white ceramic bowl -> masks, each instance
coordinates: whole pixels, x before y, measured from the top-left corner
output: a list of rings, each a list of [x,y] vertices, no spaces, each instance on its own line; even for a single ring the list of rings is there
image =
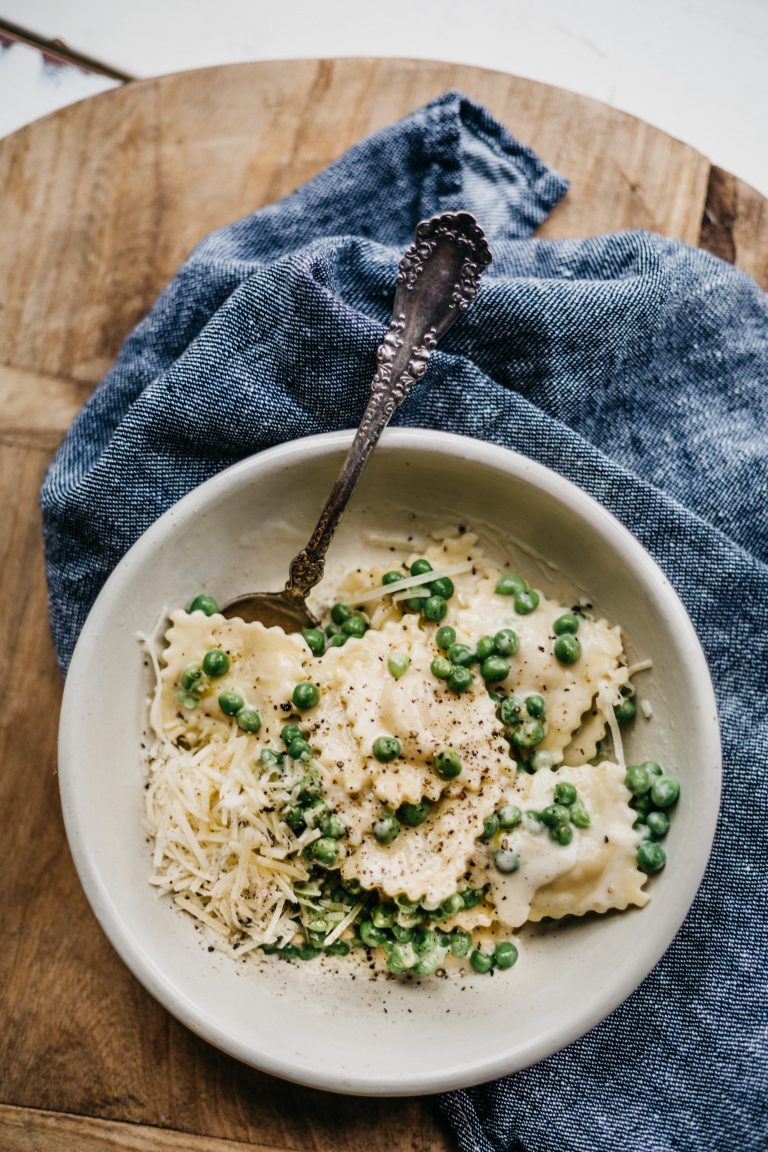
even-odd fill
[[[714,697],[705,659],[688,617],[667,579],[638,543],[614,518],[573,485],[520,455],[467,438],[418,430],[389,430],[375,453],[331,550],[331,565],[358,562],[367,530],[419,533],[428,526],[465,523],[479,530],[488,549],[501,552],[536,586],[570,604],[577,594],[588,594],[599,614],[622,625],[631,659],[651,658],[655,665],[637,683],[654,710],[652,721],[636,720],[627,739],[629,757],[658,760],[680,776],[682,793],[667,843],[668,868],[650,882],[654,899],[642,910],[572,921],[529,938],[514,970],[489,977],[413,982],[328,972],[319,963],[246,965],[209,951],[190,922],[148,885],[149,851],[142,825],[143,782],[139,748],[148,680],[135,633],[152,629],[164,607],[184,606],[199,589],[215,591],[222,603],[246,590],[281,587],[290,558],[306,540],[352,436],[347,431],[296,441],[244,461],[197,488],[161,518],[131,549],[105,585],[82,632],[66,681],[60,736],[60,782],[68,838],[85,892],[108,937],[137,978],[179,1020],[219,1048],[265,1071],[318,1088],[363,1094],[420,1094],[483,1082],[539,1061],[588,1031],[633,991],[668,948],[694,897],[708,860],[719,802],[720,744]]]

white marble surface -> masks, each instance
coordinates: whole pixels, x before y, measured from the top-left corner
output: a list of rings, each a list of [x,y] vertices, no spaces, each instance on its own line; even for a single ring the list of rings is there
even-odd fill
[[[687,142],[768,195],[768,67],[768,0],[601,0],[392,0],[377,6],[353,0],[193,0],[113,0],[0,0],[0,17],[49,37],[58,37],[77,50],[137,77],[242,60],[318,56],[373,55],[436,58],[500,69],[584,93],[636,115]],[[17,74],[4,67],[0,55],[0,110],[11,101],[20,113],[23,96]],[[39,103],[29,100],[28,119],[40,114]],[[0,111],[0,132],[10,128]]]

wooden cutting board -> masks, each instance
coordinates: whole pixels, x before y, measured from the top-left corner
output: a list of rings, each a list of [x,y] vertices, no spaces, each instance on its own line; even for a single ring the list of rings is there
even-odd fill
[[[768,284],[768,201],[695,151],[644,123],[583,97],[507,75],[454,65],[400,60],[308,60],[215,68],[136,83],[60,111],[0,142],[0,598],[5,703],[0,716],[0,801],[3,819],[2,947],[0,951],[0,1147],[11,1152],[96,1152],[105,1148],[136,1152],[238,1152],[240,1148],[396,1152],[441,1152],[454,1147],[430,1100],[374,1100],[337,1097],[279,1082],[220,1054],[174,1021],[129,974],[103,937],[79,887],[64,836],[56,781],[56,733],[61,687],[48,632],[37,494],[49,457],[78,408],[111,364],[120,344],[197,241],[208,231],[291,191],[362,137],[454,86],[481,102],[571,181],[571,190],[540,231],[548,237],[583,236],[624,228],[646,227],[706,248]]]

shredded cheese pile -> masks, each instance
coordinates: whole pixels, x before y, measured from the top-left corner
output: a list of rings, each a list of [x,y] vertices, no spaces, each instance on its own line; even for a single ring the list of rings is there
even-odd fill
[[[152,884],[221,938],[234,943],[234,953],[241,955],[262,944],[291,939],[296,927],[289,914],[295,911],[296,887],[310,877],[300,853],[321,834],[310,827],[297,837],[276,813],[294,800],[303,774],[300,764],[287,776],[267,766],[255,771],[247,743],[233,731],[229,739],[216,739],[192,751],[177,745],[172,756],[162,755],[163,735],[155,729],[157,742],[148,755],[150,777],[146,800],[147,828],[154,840]]]

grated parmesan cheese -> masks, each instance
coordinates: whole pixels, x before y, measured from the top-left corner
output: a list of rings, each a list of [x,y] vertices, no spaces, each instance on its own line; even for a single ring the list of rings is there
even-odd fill
[[[303,770],[299,767],[276,780],[272,769],[249,759],[247,740],[236,729],[225,739],[216,734],[193,752],[170,740],[160,723],[160,666],[154,638],[144,636],[141,640],[155,671],[155,689],[149,708],[150,729],[155,740],[148,754],[149,780],[146,797],[145,823],[154,840],[152,884],[240,955],[262,944],[294,936],[296,899],[293,884],[306,880],[309,874],[300,853],[321,834],[317,829],[306,829],[299,838],[275,814],[290,802]]]
[[[626,764],[619,724],[613,710],[613,702],[609,701],[604,691],[601,689],[597,696],[598,707],[610,732],[616,762],[622,770],[626,772]]]
[[[459,564],[444,567],[414,576],[405,577],[401,580],[387,585],[381,585],[365,590],[361,593],[355,593],[353,598],[356,605],[379,599],[408,589],[415,588],[442,578],[465,573],[471,571],[474,566],[474,562],[470,560]]]

